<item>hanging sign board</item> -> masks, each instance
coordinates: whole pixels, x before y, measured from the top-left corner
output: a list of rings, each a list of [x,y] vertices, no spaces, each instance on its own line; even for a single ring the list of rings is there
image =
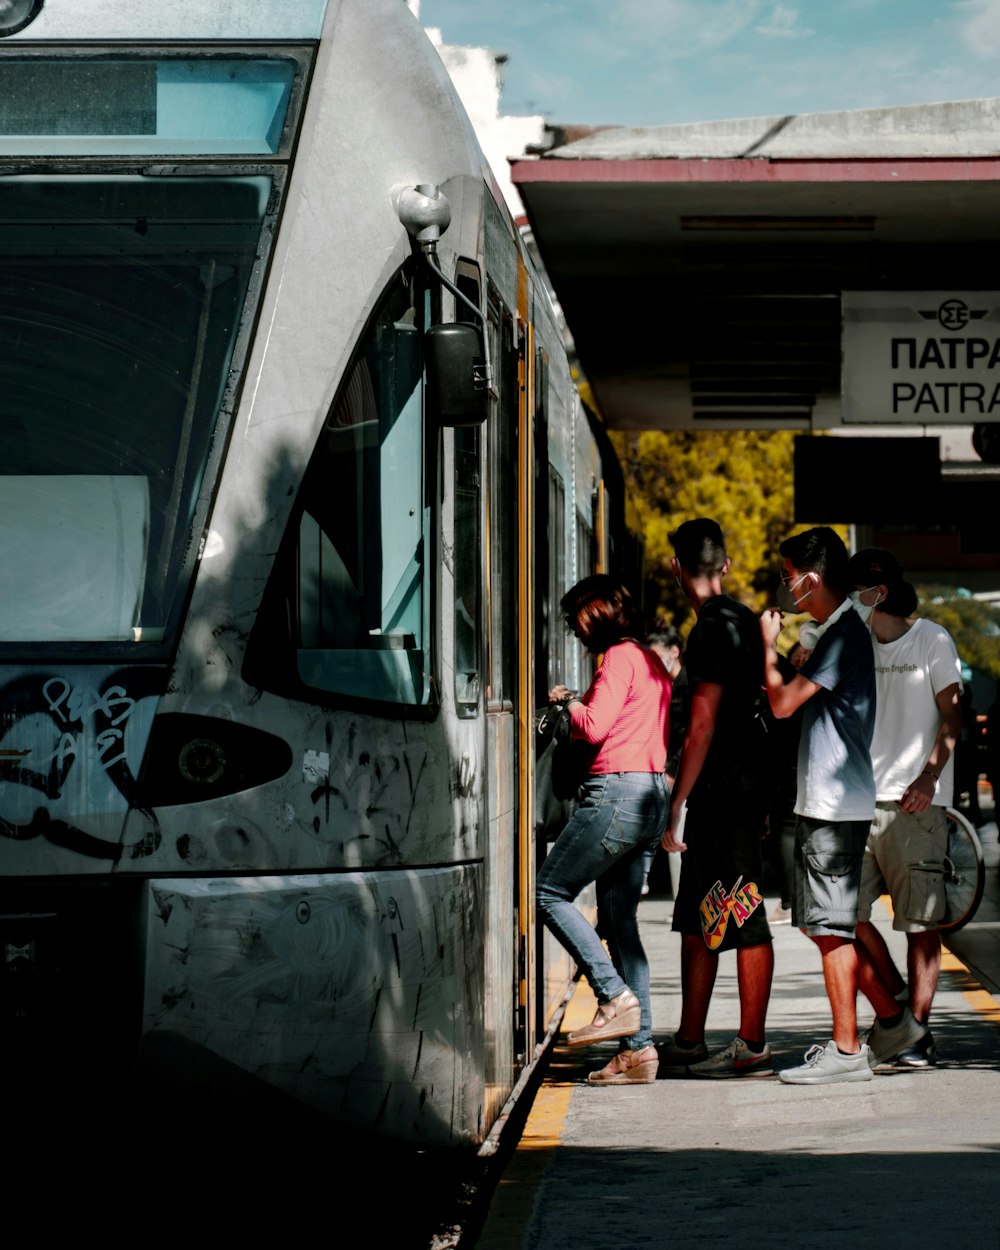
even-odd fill
[[[1000,421],[1000,291],[871,292],[843,291],[842,296],[842,420],[846,423],[926,425],[966,425]]]

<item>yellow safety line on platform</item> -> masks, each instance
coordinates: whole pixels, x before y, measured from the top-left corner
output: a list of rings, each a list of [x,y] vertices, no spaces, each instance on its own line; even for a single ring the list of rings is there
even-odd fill
[[[964,983],[958,986],[963,996],[978,1013],[994,1024],[1000,1024],[1000,1003],[991,993],[981,986],[975,975],[960,958],[945,946],[942,952],[941,971],[951,974],[964,975]],[[890,895],[886,894],[880,897],[891,919],[894,914]]]
[[[558,1051],[550,1062],[550,1067],[532,1105],[517,1150],[504,1172],[490,1206],[490,1211],[481,1241],[492,1250],[522,1250],[541,1179],[561,1140],[574,1089],[578,1084],[578,1069],[574,1068],[571,1080],[560,1080],[557,1074],[561,1066]],[[586,982],[580,982],[566,1008],[561,1027],[563,1032],[569,1032],[590,1022],[596,1010],[596,999]]]
[[[547,1150],[559,1144],[573,1091],[577,1082],[575,1073],[572,1081],[553,1079],[552,1067],[537,1094],[524,1129],[518,1150]],[[575,993],[567,1006],[562,1023],[562,1032],[570,1032],[592,1021],[597,1005],[596,999],[586,982],[579,982]],[[558,1067],[558,1059],[554,1066]]]
[[[974,974],[952,951],[945,949],[942,953],[942,972],[961,975],[962,980],[958,987],[966,1001],[981,1015],[991,1023],[1000,1025],[1000,1004],[995,997],[980,985]]]

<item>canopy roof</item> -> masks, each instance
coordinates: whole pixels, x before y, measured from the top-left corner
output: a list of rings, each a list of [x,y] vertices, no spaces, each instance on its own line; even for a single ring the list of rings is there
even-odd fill
[[[513,163],[513,177],[602,415],[611,428],[826,428],[840,422],[841,292],[845,290],[1000,290],[1000,250],[994,245],[1000,220],[1000,99],[956,103],[657,127],[601,129]]]

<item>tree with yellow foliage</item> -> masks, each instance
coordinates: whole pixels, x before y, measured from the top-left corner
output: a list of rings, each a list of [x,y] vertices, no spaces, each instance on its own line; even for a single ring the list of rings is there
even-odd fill
[[[683,521],[700,516],[714,517],[725,534],[732,567],[726,583],[727,591],[758,613],[772,601],[781,563],[777,548],[782,540],[797,529],[794,518],[793,434],[786,431],[697,431],[612,433],[626,479],[628,524],[645,538],[648,615],[658,611],[680,622],[688,617],[688,605],[674,585],[669,566],[672,551],[668,536]]]

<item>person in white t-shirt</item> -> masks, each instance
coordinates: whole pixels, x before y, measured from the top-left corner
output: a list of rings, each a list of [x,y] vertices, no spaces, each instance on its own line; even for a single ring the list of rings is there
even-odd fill
[[[952,802],[955,747],[961,727],[961,665],[949,632],[930,620],[911,618],[918,600],[897,559],[884,548],[865,548],[852,557],[849,567],[856,609],[868,621],[875,653],[877,705],[871,753],[877,793],[876,811],[866,849],[859,900],[857,934],[884,981],[899,998],[907,988],[880,933],[870,921],[872,902],[887,890],[893,902],[893,929],[907,933],[908,1003],[917,1021],[927,1024],[941,966],[941,939],[937,928],[946,906],[942,871],[948,836],[945,808]],[[936,1062],[936,1048],[929,1030],[918,1042],[894,1058],[897,1066],[925,1067]]]

